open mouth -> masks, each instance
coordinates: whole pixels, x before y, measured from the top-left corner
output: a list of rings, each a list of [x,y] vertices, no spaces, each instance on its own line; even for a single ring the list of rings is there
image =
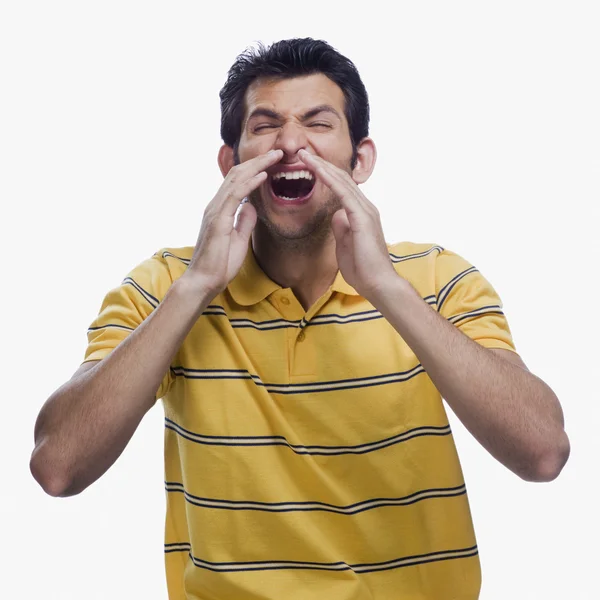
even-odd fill
[[[314,188],[315,182],[315,177],[309,170],[297,170],[291,171],[274,173],[270,178],[270,184],[274,195],[282,201],[289,201],[300,200],[309,196]]]

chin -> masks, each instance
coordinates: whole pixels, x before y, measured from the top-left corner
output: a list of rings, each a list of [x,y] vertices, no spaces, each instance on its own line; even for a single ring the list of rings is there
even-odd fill
[[[257,210],[257,228],[260,233],[271,237],[273,241],[285,243],[288,248],[298,250],[306,249],[308,240],[311,245],[323,243],[331,234],[331,220],[333,213],[340,207],[319,203],[318,198],[314,198],[314,206],[320,207],[308,213],[298,214],[281,214],[273,212],[268,208],[270,203],[259,192],[254,192],[249,196],[249,200]]]

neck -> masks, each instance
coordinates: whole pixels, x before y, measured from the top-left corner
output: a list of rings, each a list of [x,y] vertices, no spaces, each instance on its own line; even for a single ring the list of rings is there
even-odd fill
[[[252,247],[257,263],[269,278],[284,288],[290,288],[306,311],[315,301],[323,295],[335,279],[338,269],[335,239],[331,231],[322,240],[314,237],[292,240],[275,236],[263,226],[259,220],[252,234]]]

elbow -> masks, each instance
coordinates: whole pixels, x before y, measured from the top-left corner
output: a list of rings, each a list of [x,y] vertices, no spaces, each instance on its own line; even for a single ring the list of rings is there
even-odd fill
[[[570,443],[567,434],[561,430],[561,432],[555,441],[551,448],[539,453],[536,460],[531,461],[526,473],[520,476],[527,481],[534,482],[549,482],[555,480],[559,475],[567,462],[570,455]]]
[[[73,495],[69,493],[70,484],[67,477],[65,477],[61,470],[48,457],[45,451],[43,442],[36,446],[32,454],[29,465],[31,474],[36,481],[47,494],[53,497],[61,497]]]

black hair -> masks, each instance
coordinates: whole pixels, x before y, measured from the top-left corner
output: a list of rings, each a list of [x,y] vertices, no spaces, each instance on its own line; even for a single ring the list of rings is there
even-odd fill
[[[355,168],[357,145],[363,138],[368,136],[369,118],[369,105],[367,91],[354,64],[325,41],[308,38],[296,38],[277,42],[268,47],[258,41],[258,48],[247,48],[236,60],[229,70],[227,80],[220,92],[221,114],[221,136],[224,143],[233,148],[236,156],[241,135],[241,131],[245,108],[244,100],[246,91],[252,82],[258,78],[283,79],[320,73],[327,76],[341,88],[345,98],[345,115],[348,122],[353,152],[351,168]]]

